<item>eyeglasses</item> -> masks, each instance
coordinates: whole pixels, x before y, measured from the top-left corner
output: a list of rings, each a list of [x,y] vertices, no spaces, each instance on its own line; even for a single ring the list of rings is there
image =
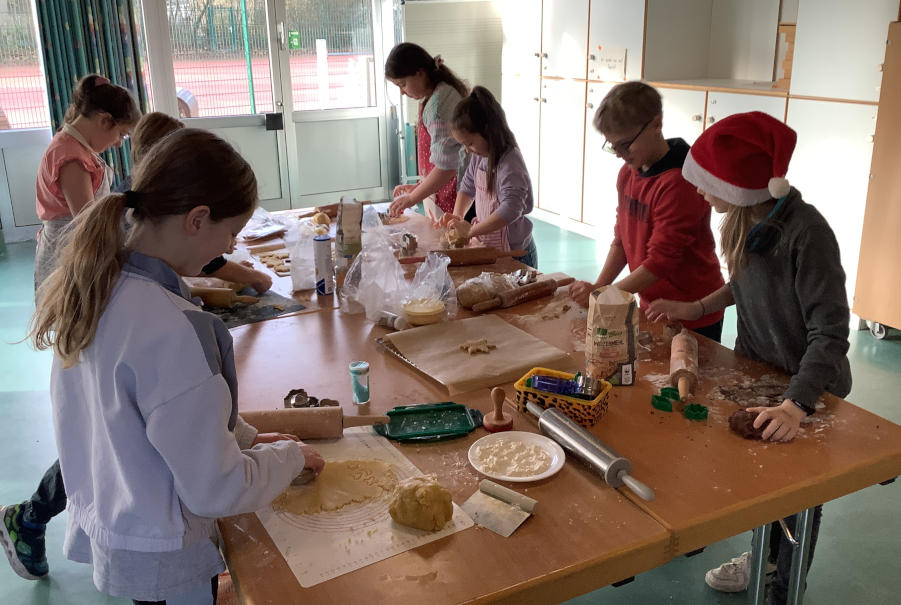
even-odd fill
[[[646,122],[632,139],[615,143],[609,141],[605,139],[602,149],[607,152],[613,154],[625,155],[629,150],[631,146],[641,135],[647,127],[653,120],[653,118]]]

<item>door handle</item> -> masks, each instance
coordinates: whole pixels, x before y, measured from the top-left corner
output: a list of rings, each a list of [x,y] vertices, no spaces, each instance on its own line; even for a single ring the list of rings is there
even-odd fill
[[[277,39],[280,50],[285,51],[286,47],[284,22],[278,22],[276,27],[277,31]]]

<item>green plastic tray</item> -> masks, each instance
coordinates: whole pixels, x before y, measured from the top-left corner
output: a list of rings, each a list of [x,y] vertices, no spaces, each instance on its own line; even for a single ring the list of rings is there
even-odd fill
[[[452,402],[435,403],[404,406],[398,406],[386,412],[390,419],[388,424],[373,426],[375,432],[388,438],[400,441],[415,441],[447,439],[465,435],[482,424],[482,413],[476,409],[468,409],[463,405]]]

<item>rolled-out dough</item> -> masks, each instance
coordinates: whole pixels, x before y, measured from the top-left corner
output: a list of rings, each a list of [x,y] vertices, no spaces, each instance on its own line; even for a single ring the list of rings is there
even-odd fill
[[[319,477],[309,484],[297,487],[290,486],[272,502],[273,510],[284,511],[299,515],[338,510],[352,503],[360,503],[391,494],[397,486],[397,477],[390,464],[376,460],[345,460],[328,462]]]
[[[453,505],[450,492],[438,482],[434,475],[407,478],[399,484],[389,507],[389,512],[394,521],[403,525],[429,531],[438,531],[453,517]]]

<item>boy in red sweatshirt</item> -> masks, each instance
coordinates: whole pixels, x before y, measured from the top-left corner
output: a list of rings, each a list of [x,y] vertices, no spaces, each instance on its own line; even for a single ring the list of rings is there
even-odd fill
[[[617,85],[605,96],[594,117],[594,126],[606,138],[603,149],[625,160],[617,179],[618,204],[613,243],[596,283],[577,281],[570,286],[570,295],[580,305],[587,306],[590,293],[597,288],[611,284],[628,264],[630,273],[613,285],[622,290],[639,294],[641,306],[644,310],[651,301],[662,298],[693,302],[724,285],[710,224],[711,209],[694,187],[682,178],[682,165],[690,147],[682,138],[664,139],[662,132],[662,100],[656,89],[642,82],[634,81]],[[723,312],[703,313],[699,320],[683,322],[686,327],[719,342],[722,330]]]

